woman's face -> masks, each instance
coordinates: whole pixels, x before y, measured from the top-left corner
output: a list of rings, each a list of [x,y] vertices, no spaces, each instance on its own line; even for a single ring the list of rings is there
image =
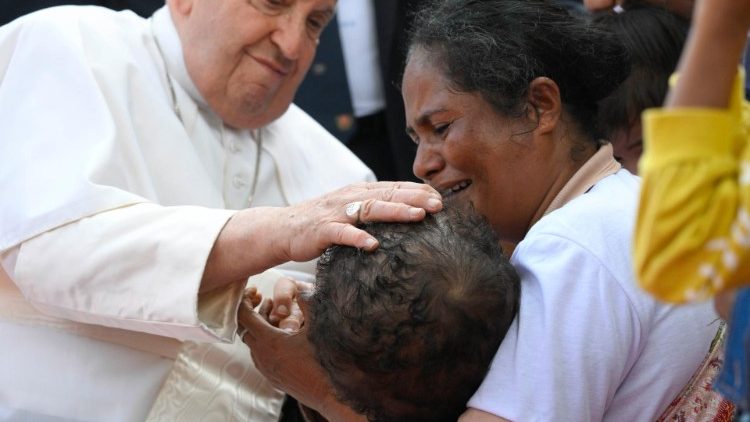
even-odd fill
[[[526,118],[512,119],[501,115],[477,93],[461,93],[451,89],[442,72],[432,62],[428,53],[418,49],[411,53],[404,74],[402,89],[406,109],[407,131],[418,146],[413,168],[415,175],[438,190],[446,200],[464,203],[472,202],[479,213],[485,216],[502,239],[515,242],[522,239],[535,216],[544,210],[540,209],[551,190],[559,173],[554,143],[535,135],[535,124]]]

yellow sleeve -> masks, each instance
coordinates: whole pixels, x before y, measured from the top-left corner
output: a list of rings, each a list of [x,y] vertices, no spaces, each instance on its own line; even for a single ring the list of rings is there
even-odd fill
[[[671,302],[681,302],[705,299],[720,291],[750,283],[750,158],[747,143],[748,112],[743,99],[742,73],[735,84],[730,107],[726,109],[654,109],[643,114],[645,152],[638,168],[643,179],[634,244],[635,270],[642,287],[660,299]]]

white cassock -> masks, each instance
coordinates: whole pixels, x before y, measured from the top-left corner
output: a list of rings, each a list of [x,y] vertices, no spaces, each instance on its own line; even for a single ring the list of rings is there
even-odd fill
[[[65,6],[37,12],[0,28],[0,254],[5,275],[0,272],[0,419],[122,421],[155,420],[276,420],[283,396],[249,368],[249,353],[232,354],[236,311],[243,286],[231,286],[211,296],[197,295],[204,266],[216,236],[235,210],[251,206],[286,206],[357,181],[374,180],[374,176],[357,158],[294,105],[282,117],[255,133],[228,128],[207,107],[187,74],[177,33],[166,7],[146,21],[129,12],[116,13],[102,8]],[[314,273],[313,263],[281,266],[296,277]],[[205,372],[195,362],[221,366],[222,374]]]

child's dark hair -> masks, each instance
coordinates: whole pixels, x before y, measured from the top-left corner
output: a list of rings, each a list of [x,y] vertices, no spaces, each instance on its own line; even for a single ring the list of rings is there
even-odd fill
[[[590,141],[598,144],[596,126],[597,103],[615,89],[629,73],[624,48],[611,32],[604,31],[581,17],[571,15],[566,9],[544,0],[432,0],[426,4],[417,16],[411,36],[410,51],[417,49],[425,50],[435,57],[454,89],[460,92],[477,92],[499,112],[510,117],[524,116],[530,82],[538,77],[547,77],[555,81],[559,88],[563,107],[573,119],[580,132]]]
[[[518,310],[520,297],[520,281],[514,269],[503,255],[497,239],[487,222],[473,212],[447,208],[438,214],[430,215],[421,223],[405,224],[369,224],[363,227],[380,241],[380,248],[371,253],[340,246],[330,248],[319,261],[315,292],[308,304],[308,336],[315,349],[317,358],[328,374],[340,399],[373,421],[454,421],[465,409],[465,404],[481,383],[498,348]]]
[[[618,129],[627,128],[636,122],[643,110],[662,105],[668,89],[668,80],[677,65],[689,31],[689,22],[666,9],[641,1],[628,1],[624,12],[597,15],[594,22],[618,37],[627,50],[631,69],[629,76],[612,94],[600,102],[598,121],[601,136],[608,138]]]

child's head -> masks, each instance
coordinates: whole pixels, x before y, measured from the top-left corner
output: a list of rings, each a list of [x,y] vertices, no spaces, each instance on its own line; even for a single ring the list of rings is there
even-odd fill
[[[480,384],[519,307],[520,281],[514,269],[503,255],[497,239],[488,224],[473,212],[448,208],[416,224],[368,224],[365,229],[379,240],[380,246],[374,253],[368,253],[349,247],[332,247],[319,262],[315,292],[309,301],[307,314],[308,336],[315,349],[317,358],[328,374],[340,399],[372,420],[434,421],[455,420],[464,411],[466,403]]]
[[[663,8],[641,1],[632,1],[622,13],[605,14],[596,17],[595,21],[600,25],[615,33],[625,46],[629,56],[631,68],[629,76],[611,95],[600,102],[598,118],[601,135],[610,140],[613,146],[615,155],[628,170],[637,174],[637,164],[642,152],[642,130],[640,118],[641,112],[648,108],[661,106],[667,93],[668,79],[675,69],[685,42],[689,26],[688,21]]]

